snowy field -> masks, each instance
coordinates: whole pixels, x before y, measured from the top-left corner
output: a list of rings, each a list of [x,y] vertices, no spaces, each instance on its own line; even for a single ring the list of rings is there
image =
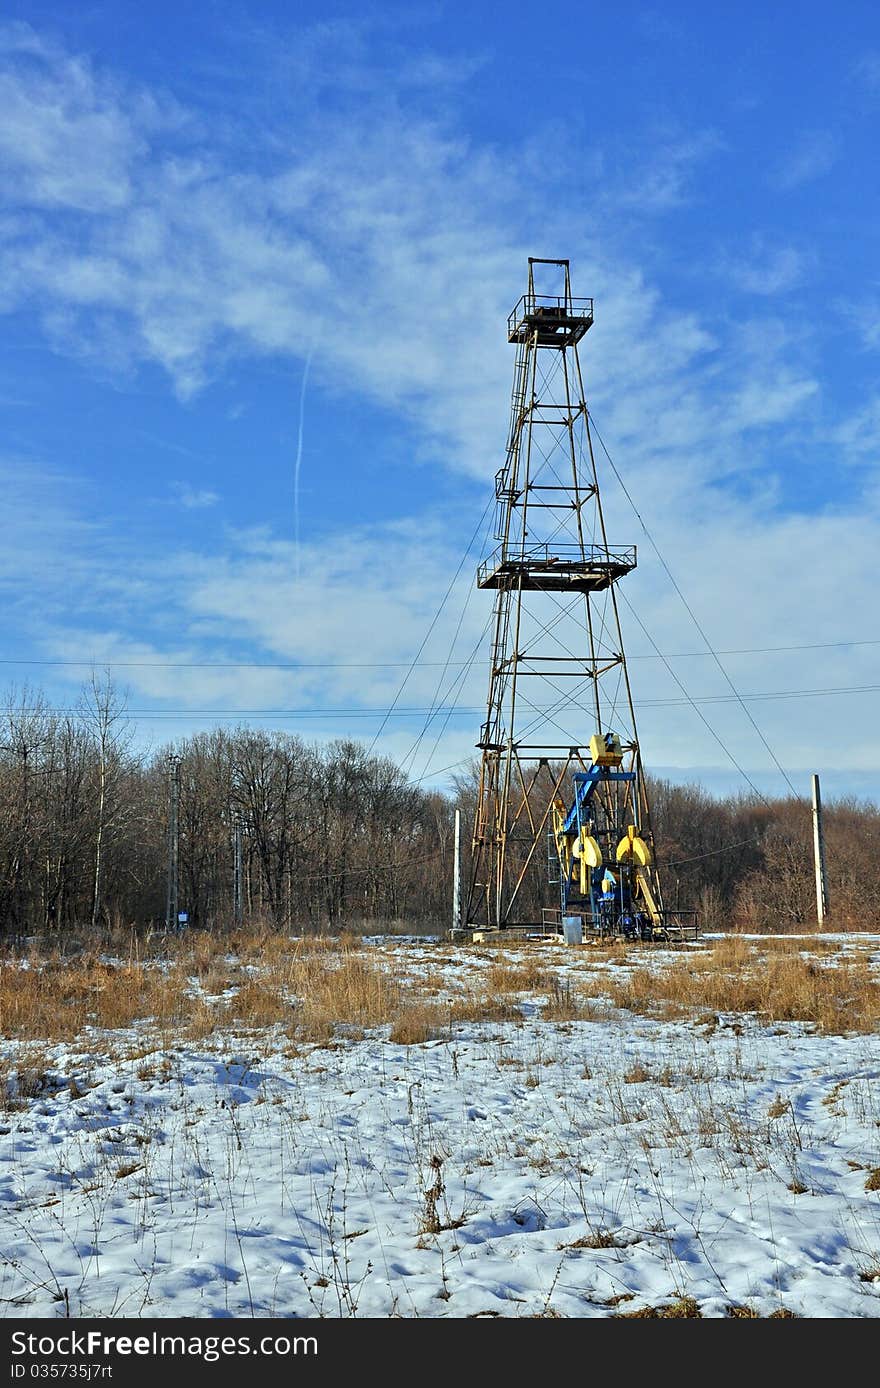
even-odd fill
[[[572,1020],[546,1020],[546,996],[526,991],[513,999],[517,1020],[458,1022],[437,1038],[408,1046],[390,1040],[387,1026],[317,1042],[295,1042],[279,1028],[224,1031],[171,1046],[140,1025],[49,1046],[38,1091],[15,1102],[15,1064],[25,1045],[5,1040],[11,1097],[0,1117],[0,1314],[7,1316],[379,1316],[432,1317],[669,1314],[847,1317],[880,1315],[880,1049],[876,1033],[821,1035],[808,1024],[718,1013],[664,1021],[628,1012],[601,998],[601,983],[635,966],[633,953],[588,958],[588,951],[541,945],[506,954],[514,964],[536,959],[552,974],[557,1001],[591,977],[590,1015]],[[490,950],[453,952],[441,944],[386,940],[364,945],[364,952],[454,995],[466,977],[493,968]],[[835,937],[842,948],[876,963],[878,937]],[[639,950],[638,965],[669,968],[675,952]]]

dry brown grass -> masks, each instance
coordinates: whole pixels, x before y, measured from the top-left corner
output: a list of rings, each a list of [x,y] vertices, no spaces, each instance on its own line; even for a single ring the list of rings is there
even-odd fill
[[[625,1083],[632,1084],[644,1083],[653,1079],[652,1072],[643,1065],[641,1061],[636,1061],[624,1075],[623,1078]]]
[[[520,1012],[504,1000],[481,994],[462,996],[445,1005],[423,999],[416,993],[402,996],[400,1007],[393,1018],[389,1039],[399,1044],[417,1044],[450,1034],[455,1025],[470,1022],[484,1022],[523,1021]],[[502,1058],[501,1063],[522,1063]]]
[[[29,1101],[45,1093],[49,1084],[50,1065],[47,1057],[31,1048],[28,1053],[17,1058],[14,1063],[0,1058],[0,1112],[10,1112],[26,1107]]]
[[[509,963],[501,961],[493,962],[485,973],[486,986],[491,992],[504,994],[543,991],[552,985],[551,975],[538,959],[529,959],[525,962]]]
[[[299,936],[261,926],[227,932],[189,931],[169,937],[158,935],[153,937],[152,948],[158,955],[170,957],[196,976],[201,977],[205,971],[227,958],[268,968],[282,966],[288,959],[308,955],[330,955],[342,949],[348,952],[364,947],[359,936],[346,934],[338,935],[311,934]]]
[[[231,1021],[248,1028],[265,1028],[292,1022],[293,1008],[284,991],[273,980],[257,977],[248,979],[226,1003],[222,1013],[224,1021]]]
[[[843,943],[812,937],[771,937],[766,939],[752,940],[746,942],[758,952],[793,955],[803,952],[819,956],[831,956],[841,953],[846,947]]]
[[[482,994],[466,995],[454,1001],[449,1009],[450,1022],[484,1022],[488,1021],[499,1022],[509,1021],[522,1022],[522,1014],[516,1006],[501,999]]]
[[[302,1002],[297,1017],[297,1033],[306,1038],[326,1036],[336,1025],[345,1024],[366,1028],[378,1026],[393,1020],[401,1004],[401,985],[398,977],[388,969],[374,963],[360,953],[344,947],[331,959],[324,960],[320,956],[302,957],[291,966],[289,980],[291,989]]]
[[[300,948],[302,942],[288,943],[286,950],[276,949],[262,959],[259,973],[252,972],[231,997],[213,1008],[216,1025],[229,1023],[252,1030],[281,1025],[288,1034],[311,1040],[326,1040],[338,1026],[360,1029],[378,1026],[393,1020],[401,1004],[401,984],[395,972],[366,957],[360,950],[336,941],[333,950]]]
[[[420,991],[426,995],[446,994],[449,990],[449,978],[438,970],[429,969],[420,975],[418,987]]]
[[[226,953],[217,937],[205,932],[187,932],[181,935],[169,937],[163,949],[161,936],[155,936],[150,943],[153,956],[158,958],[165,957],[172,959],[190,974],[204,981],[209,974],[215,974],[226,967]]]
[[[141,958],[134,945],[128,962],[109,963],[94,953],[65,958],[55,953],[0,965],[0,1033],[22,1040],[59,1041],[73,1039],[89,1027],[112,1030],[142,1023],[200,1040],[224,1026],[253,1030],[280,1027],[289,1038],[324,1042],[340,1031],[350,1038],[377,1027],[390,1026],[392,1041],[410,1046],[447,1034],[459,1023],[523,1022],[519,996],[543,993],[542,1019],[564,1023],[595,1015],[585,998],[610,994],[613,1003],[633,1011],[668,1017],[750,1012],[770,1021],[804,1020],[825,1031],[874,1030],[880,1022],[880,990],[865,955],[840,955],[834,942],[825,942],[821,958],[805,956],[800,941],[753,942],[733,936],[678,957],[659,968],[631,967],[627,973],[589,968],[558,975],[544,956],[489,957],[488,968],[475,971],[469,986],[449,996],[450,981],[433,968],[419,978],[407,972],[408,957],[389,950],[364,948],[361,939],[318,936],[291,939],[275,932],[250,931],[235,935],[195,934],[169,939],[165,959]],[[631,962],[632,954],[608,954]]]
[[[615,1318],[702,1318],[702,1313],[695,1299],[688,1296],[682,1296],[677,1298],[672,1302],[659,1307],[648,1306],[635,1311],[615,1313]]]
[[[541,1012],[543,1021],[568,1022],[580,1019],[591,1014],[583,999],[574,993],[570,981],[562,982],[557,979],[553,981],[552,990]]]
[[[660,970],[635,969],[624,978],[590,979],[591,992],[608,992],[615,1004],[631,1011],[671,1018],[708,1010],[714,1013],[754,1013],[765,1021],[808,1021],[824,1032],[873,1031],[880,1026],[880,985],[866,958],[840,959],[830,966],[802,956],[799,952],[766,953],[741,938],[720,940],[713,949],[678,959]]]
[[[0,965],[0,1034],[24,1040],[71,1040],[89,1026],[105,1029],[118,1029],[149,1018],[162,1028],[184,1022],[188,1009],[184,975],[174,964],[162,967],[149,963],[109,964],[92,955],[71,961],[52,956],[42,960],[32,960],[26,969],[13,964]]]
[[[401,1008],[393,1022],[389,1036],[391,1042],[404,1045],[420,1044],[438,1037],[449,1024],[449,1011],[436,1004],[426,1003],[412,1003]]]
[[[557,1251],[602,1250],[625,1247],[626,1243],[612,1231],[605,1229],[598,1229],[567,1244],[557,1244]]]
[[[249,932],[240,936],[196,934],[168,939],[165,958],[135,955],[126,963],[110,963],[93,954],[66,959],[55,953],[0,965],[0,1033],[20,1040],[69,1041],[88,1029],[121,1029],[140,1021],[194,1039],[205,1039],[222,1026],[251,1030],[281,1027],[288,1037],[324,1042],[341,1029],[353,1037],[368,1029],[390,1024],[392,1040],[413,1045],[443,1033],[457,1023],[520,1020],[522,1015],[510,999],[515,987],[496,994],[481,975],[477,989],[442,1002],[431,997],[432,986],[407,977],[402,960],[387,952],[365,950],[358,939],[311,937],[294,941],[272,932]],[[516,971],[516,988],[532,989],[538,976],[531,967]]]
[[[726,1313],[729,1318],[747,1318],[751,1319],[762,1318],[759,1312],[748,1306],[736,1304],[731,1304],[726,1308]],[[782,1307],[766,1316],[770,1319],[798,1318],[796,1314],[787,1308]]]

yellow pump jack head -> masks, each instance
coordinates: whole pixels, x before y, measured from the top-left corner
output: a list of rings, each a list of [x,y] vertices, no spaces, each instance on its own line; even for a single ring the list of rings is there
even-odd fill
[[[625,836],[620,841],[616,850],[616,859],[618,863],[632,862],[643,867],[649,866],[652,861],[651,852],[647,844],[638,834],[636,825],[629,825]]]

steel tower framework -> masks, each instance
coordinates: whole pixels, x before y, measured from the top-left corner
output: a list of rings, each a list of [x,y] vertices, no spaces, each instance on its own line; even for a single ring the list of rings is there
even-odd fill
[[[568,260],[529,259],[528,288],[508,320],[508,340],[517,346],[506,461],[496,476],[496,551],[478,568],[477,586],[496,591],[487,711],[480,738],[481,768],[473,838],[472,869],[462,925],[466,930],[557,923],[575,901],[584,916],[593,911],[597,867],[616,879],[618,895],[650,913],[656,924],[661,908],[648,805],[620,623],[616,583],[636,567],[636,547],[608,543],[577,344],[593,324],[593,300],[572,298]],[[590,852],[591,871],[578,876],[578,851]],[[627,833],[641,845],[641,856],[620,846]],[[552,895],[547,886],[547,865],[558,886]],[[553,902],[549,908],[536,908],[538,897]]]

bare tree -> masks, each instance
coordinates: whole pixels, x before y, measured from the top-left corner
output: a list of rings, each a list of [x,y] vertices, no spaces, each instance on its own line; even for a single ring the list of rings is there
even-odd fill
[[[43,695],[26,686],[10,689],[0,724],[0,752],[6,785],[4,824],[4,860],[0,878],[0,906],[6,919],[19,931],[33,920],[38,911],[34,865],[39,862],[45,839],[45,817],[43,813],[43,797],[34,790],[44,769],[42,758],[51,733],[51,718]]]
[[[80,717],[92,740],[97,756],[96,780],[97,784],[96,822],[93,859],[92,896],[90,916],[92,928],[96,926],[101,912],[104,870],[105,838],[108,828],[121,808],[115,793],[121,776],[125,757],[131,742],[131,733],[126,724],[127,696],[118,690],[108,668],[100,677],[93,671],[80,699],[79,708]]]

